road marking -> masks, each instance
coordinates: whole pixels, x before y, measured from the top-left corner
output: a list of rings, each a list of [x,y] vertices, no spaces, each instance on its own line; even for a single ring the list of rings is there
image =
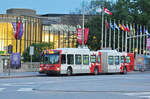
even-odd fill
[[[6,89],[7,88],[0,88],[0,92]]]
[[[150,92],[138,92],[136,93],[125,93],[125,95],[132,95],[130,96],[139,95],[145,95],[150,94]]]
[[[150,96],[138,96],[142,98],[150,99]]]
[[[25,92],[34,91],[32,89],[34,88],[21,88],[16,91],[27,91]]]

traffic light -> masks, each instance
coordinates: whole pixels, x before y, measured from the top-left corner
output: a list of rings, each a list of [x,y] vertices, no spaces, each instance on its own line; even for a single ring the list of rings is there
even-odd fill
[[[14,46],[10,45],[8,47],[8,53],[11,54],[13,49],[13,47]]]

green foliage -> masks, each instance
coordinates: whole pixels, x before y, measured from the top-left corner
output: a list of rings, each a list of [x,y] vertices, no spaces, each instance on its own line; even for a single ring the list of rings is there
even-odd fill
[[[32,57],[32,61],[35,62],[39,62],[40,60],[40,53],[44,50],[48,49],[52,49],[53,46],[52,43],[34,43],[30,46],[34,46],[34,55]],[[29,53],[30,47],[28,47],[28,48],[24,50],[23,54],[24,60],[22,61],[29,62],[30,61],[30,57]]]
[[[96,50],[100,49],[100,44],[99,46],[100,42],[101,35],[99,35],[101,32],[101,17],[99,16],[95,16],[97,17],[91,17],[86,25],[86,27],[90,27],[90,31],[89,32],[87,44],[90,49],[92,50]],[[97,21],[98,20],[100,21]]]
[[[114,19],[117,21],[115,22],[120,21],[122,24],[122,21],[129,23],[133,24],[150,25],[150,15],[149,17],[150,9],[150,0],[116,0],[116,2],[115,3],[111,1],[112,2],[108,2],[104,0],[98,0],[94,1],[92,0],[90,5],[87,5],[85,8],[91,12],[87,14],[96,14],[96,16],[91,16],[88,20],[85,26],[85,27],[90,28],[90,30],[88,38],[87,44],[91,50],[96,50],[100,49],[101,31],[101,15],[99,13],[95,13],[97,8],[102,7],[102,6],[109,9],[112,13],[112,15],[110,16],[105,14],[105,17],[110,18],[113,20]],[[91,10],[88,9],[93,9]],[[116,37],[117,39],[117,34]],[[104,24],[105,26],[105,23]]]

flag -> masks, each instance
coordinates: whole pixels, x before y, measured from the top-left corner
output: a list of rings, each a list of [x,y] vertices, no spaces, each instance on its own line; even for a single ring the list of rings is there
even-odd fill
[[[14,34],[15,36],[17,32],[16,31],[16,22],[12,22],[12,25],[14,30]]]
[[[135,28],[133,26],[133,32],[135,36]]]
[[[18,27],[16,29],[16,22],[12,22],[12,24],[14,31],[15,34],[14,35],[16,39],[21,39],[23,35],[23,23],[21,23],[20,21],[17,23]]]
[[[113,14],[106,8],[105,8],[103,9],[104,13],[111,15]]]
[[[123,24],[122,27],[123,25],[123,30],[126,31],[127,31],[127,29]]]
[[[77,38],[80,45],[82,45],[82,28],[78,28],[77,31]],[[85,45],[88,39],[89,28],[85,28],[84,31],[84,43]]]
[[[140,32],[142,35],[142,26],[140,26]]]
[[[119,28],[115,22],[114,23],[114,27],[118,29],[119,31]]]
[[[130,25],[130,30],[132,36],[133,34],[133,29],[131,23]]]
[[[147,34],[148,34],[148,30],[144,28],[144,33]]]
[[[105,24],[107,29],[109,29],[109,25],[107,20],[105,20]]]
[[[83,29],[79,28],[77,30],[77,38],[80,45],[82,45],[82,30]]]
[[[130,30],[128,25],[127,23],[126,30],[129,34],[130,32]]]
[[[85,45],[88,39],[89,28],[85,28],[84,31],[84,43]]]
[[[123,26],[120,24],[119,23],[119,27],[123,30],[124,30]]]
[[[112,23],[110,21],[110,26],[112,29],[113,31],[114,29],[114,27]]]

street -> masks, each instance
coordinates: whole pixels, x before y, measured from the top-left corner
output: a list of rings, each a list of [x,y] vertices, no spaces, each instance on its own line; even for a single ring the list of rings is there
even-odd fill
[[[137,72],[132,72],[134,73],[129,73],[126,75],[115,74],[105,75],[96,75],[98,76],[90,75],[78,75],[67,77],[69,76],[44,76],[32,77],[18,78],[14,78],[0,79],[0,99],[42,99],[40,98],[47,99],[92,99],[90,98],[99,99],[150,99],[150,72],[145,72],[141,73]]]

